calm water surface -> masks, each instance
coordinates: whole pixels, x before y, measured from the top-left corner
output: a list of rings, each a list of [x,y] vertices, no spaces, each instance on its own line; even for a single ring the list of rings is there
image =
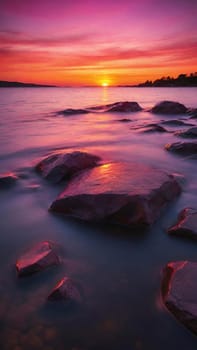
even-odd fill
[[[164,144],[181,140],[172,133],[157,134],[144,134],[136,127],[172,118],[176,116],[156,116],[146,111],[156,103],[165,99],[177,101],[183,103],[188,107],[197,107],[197,88],[36,88],[0,89],[0,152],[1,172],[13,171],[24,175],[13,190],[1,191],[0,222],[0,260],[1,264],[0,281],[0,345],[3,350],[41,349],[52,350],[96,350],[107,349],[119,350],[196,349],[196,337],[174,319],[162,306],[159,295],[162,269],[170,260],[196,260],[196,248],[194,242],[168,237],[164,230],[174,222],[178,212],[185,206],[196,206],[197,192],[196,176],[197,166],[195,160],[178,157],[165,151]],[[47,210],[51,203],[61,190],[61,187],[49,185],[33,172],[33,167],[39,159],[54,150],[62,148],[73,150],[84,150],[100,155],[104,160],[137,161],[149,164],[170,172],[178,172],[185,175],[186,181],[182,195],[163,212],[161,217],[145,235],[138,235],[124,228],[88,225],[53,215]],[[63,261],[61,266],[22,280],[17,279],[14,267],[15,261],[20,254],[33,244],[44,239],[51,239],[59,244]],[[46,303],[46,297],[57,281],[65,274],[80,282],[84,289],[85,299],[83,305],[74,308]],[[79,108],[105,104],[124,100],[137,101],[145,110],[141,112],[129,114],[113,113],[93,113],[66,117],[57,115],[56,111],[68,108]],[[131,123],[119,123],[120,118],[131,118]],[[172,132],[176,128],[165,127]]]

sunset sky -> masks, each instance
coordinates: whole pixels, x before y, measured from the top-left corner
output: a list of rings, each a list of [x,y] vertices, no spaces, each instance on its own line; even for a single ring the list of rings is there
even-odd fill
[[[18,81],[62,85],[100,85],[106,82],[110,85],[123,84],[132,84],[169,75],[176,76],[181,73],[197,72],[197,0],[97,0],[1,0],[0,7],[0,80]]]

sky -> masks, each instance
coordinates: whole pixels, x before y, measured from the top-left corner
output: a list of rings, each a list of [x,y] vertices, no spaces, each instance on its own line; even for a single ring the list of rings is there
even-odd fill
[[[101,85],[105,83],[111,85],[134,84],[148,80],[154,80],[163,76],[176,76],[182,73],[188,74],[197,71],[197,0],[96,0],[0,0],[0,80],[17,81],[58,85],[62,86]]]

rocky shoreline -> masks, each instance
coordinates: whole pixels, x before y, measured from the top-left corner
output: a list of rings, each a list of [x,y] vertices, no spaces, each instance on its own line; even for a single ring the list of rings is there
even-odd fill
[[[59,195],[51,204],[49,210],[79,220],[125,226],[132,230],[137,228],[139,234],[161,217],[164,209],[168,210],[168,204],[180,196],[184,187],[182,174],[169,174],[159,169],[132,161],[128,162],[107,162],[98,155],[81,151],[69,152],[61,150],[52,153],[38,162],[35,167],[35,171],[47,181],[54,185],[60,183],[66,186]],[[183,324],[197,335],[197,315],[196,310],[197,306],[196,263],[188,261],[180,262],[169,262],[163,272],[161,291],[164,304]],[[137,131],[159,133],[172,131],[167,129],[168,125],[188,127],[182,131],[172,130],[175,137],[191,138],[191,142],[175,142],[171,144],[164,145],[164,149],[168,151],[183,157],[191,157],[195,160],[197,155],[196,126],[192,122],[196,117],[196,109],[191,110],[176,102],[168,101],[163,101],[149,111],[156,114],[174,117],[168,121],[161,121],[155,124],[148,123],[139,127]],[[19,277],[33,274],[53,266],[61,264],[61,258],[54,249],[55,243],[46,241],[26,251],[16,262],[16,269]],[[50,300],[72,301],[82,303],[83,299],[80,286],[68,276],[64,275],[47,297]],[[175,235],[195,239],[197,234],[197,217],[195,208],[184,208],[178,217],[178,222],[168,229],[169,235]],[[57,113],[65,115],[92,113],[116,112],[130,113],[143,110],[136,102],[118,102],[113,104],[81,110],[67,109]],[[14,172],[9,174],[1,174],[0,179],[0,191],[8,191],[15,187],[20,181],[20,174]],[[188,119],[173,119],[179,115]],[[123,121],[130,121],[126,117]]]

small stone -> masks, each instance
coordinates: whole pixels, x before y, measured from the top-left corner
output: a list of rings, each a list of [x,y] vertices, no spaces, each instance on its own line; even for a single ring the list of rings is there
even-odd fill
[[[76,282],[75,282],[71,279],[68,277],[64,277],[54,288],[48,297],[48,300],[53,301],[63,300],[68,301],[72,301],[80,303],[82,300],[82,296],[79,290],[79,287]]]
[[[5,174],[1,174],[0,177],[0,189],[7,189],[11,187],[15,184],[18,179],[18,178],[15,174],[11,173],[7,173]]]
[[[16,264],[16,268],[18,273],[18,276],[23,276],[30,275],[36,272],[41,271],[50,266],[54,265],[58,265],[60,262],[59,258],[56,254],[55,249],[55,247],[53,243],[48,241],[45,241],[38,244],[29,250],[17,260]]]
[[[168,233],[172,235],[181,236],[190,238],[197,239],[197,210],[190,208],[184,208],[180,213],[178,217],[178,220],[176,224],[172,226],[168,229]]]

